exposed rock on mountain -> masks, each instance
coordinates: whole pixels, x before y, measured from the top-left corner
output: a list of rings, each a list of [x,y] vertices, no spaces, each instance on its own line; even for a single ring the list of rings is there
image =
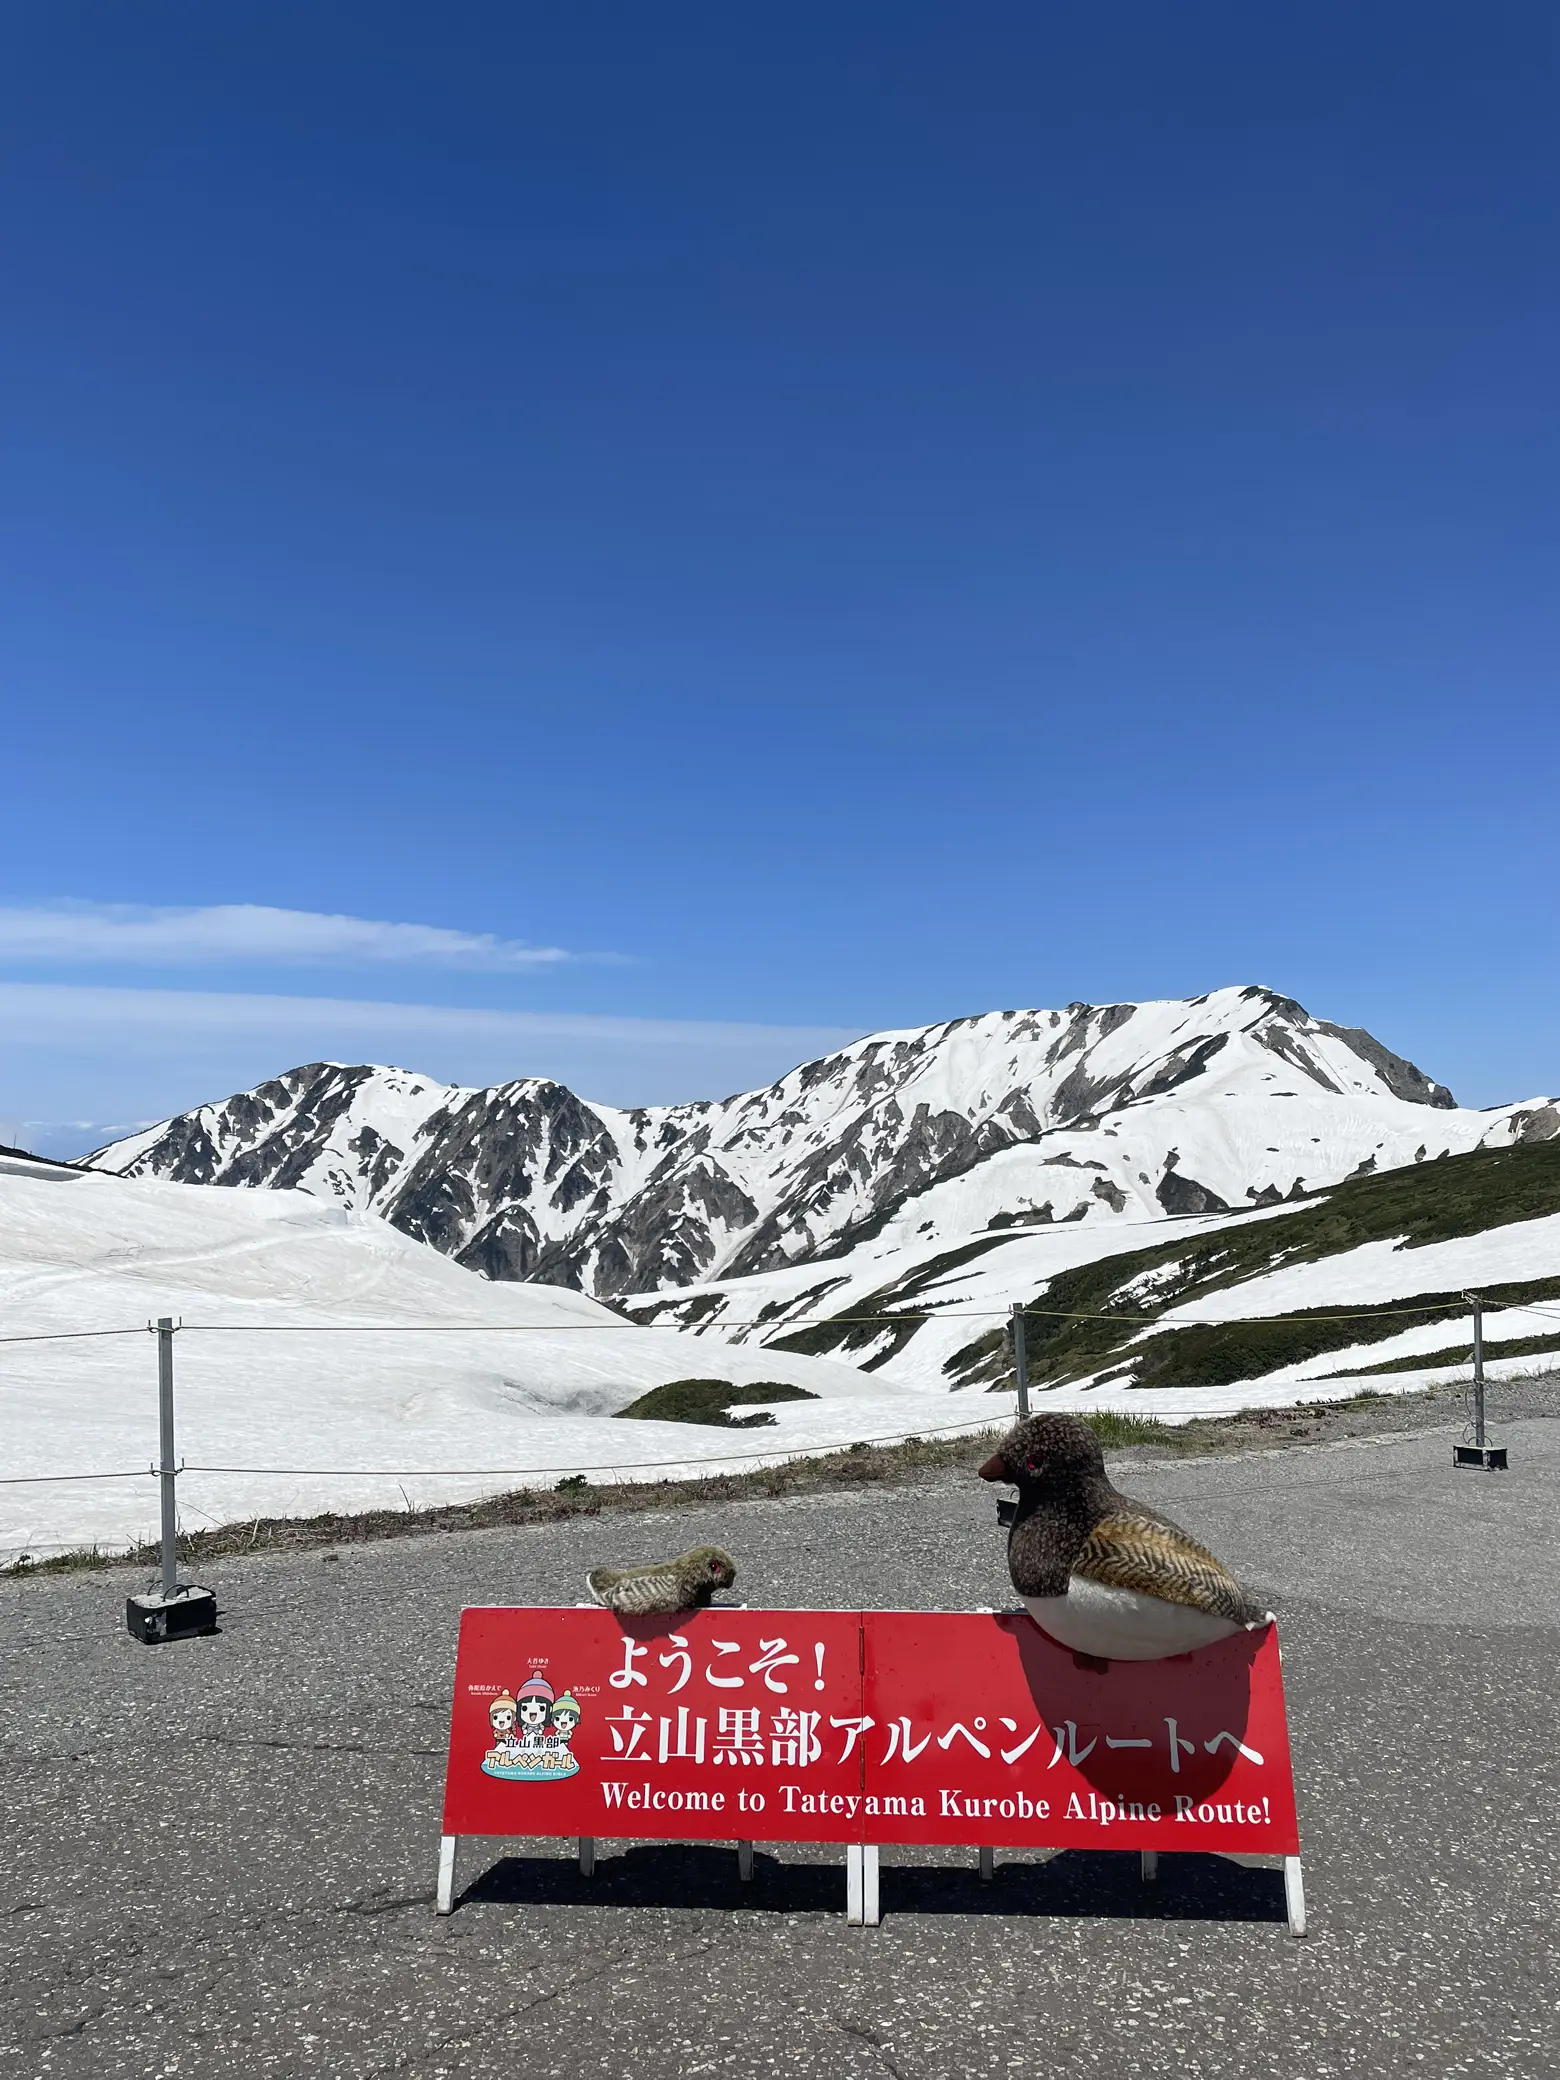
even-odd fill
[[[110,1172],[231,1186],[295,1186],[377,1214],[488,1278],[543,1281],[616,1297],[836,1260],[901,1230],[927,1248],[1001,1226],[1158,1219],[1264,1206],[1360,1171],[1557,1131],[1555,1109],[1541,1100],[1484,1114],[1457,1109],[1450,1092],[1362,1031],[1315,1019],[1290,998],[1248,987],[1183,1001],[1001,1012],[870,1037],[792,1072],[768,1089],[710,1103],[625,1111],[586,1103],[558,1083],[530,1078],[487,1089],[450,1088],[402,1070],[314,1063],[101,1150],[90,1162]]]

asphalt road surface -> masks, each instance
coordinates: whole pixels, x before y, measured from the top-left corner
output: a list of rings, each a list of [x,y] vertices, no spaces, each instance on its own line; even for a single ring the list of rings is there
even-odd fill
[[[1162,1858],[1158,1887],[1140,1885],[1135,1856],[1098,1854],[1000,1861],[995,1884],[978,1883],[971,1853],[884,1851],[882,1927],[848,1930],[839,1852],[760,1848],[755,1883],[739,1888],[730,1849],[606,1844],[592,1882],[551,1842],[465,1843],[456,1914],[431,1912],[453,1647],[462,1604],[576,1602],[586,1565],[650,1558],[707,1538],[730,1547],[755,1605],[961,1608],[1010,1602],[991,1491],[974,1480],[409,1541],[212,1568],[225,1611],[218,1637],[148,1650],[122,1630],[123,1574],[12,1582],[0,1587],[0,1669],[5,1767],[0,2072],[29,2076],[515,2076],[827,2075],[832,2080],[1043,2073],[1301,2079],[1365,2073],[1550,2080],[1560,2071],[1560,1969],[1556,1965],[1560,1421],[1513,1423],[1509,1475],[1453,1472],[1448,1434],[1133,1469],[1128,1485],[1189,1524],[1273,1603],[1282,1624],[1312,1934],[1287,1937],[1278,1876],[1192,1855]]]

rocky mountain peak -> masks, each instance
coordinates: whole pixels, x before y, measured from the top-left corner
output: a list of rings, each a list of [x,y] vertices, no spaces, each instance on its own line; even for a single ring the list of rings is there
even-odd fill
[[[1152,1219],[1228,1206],[1259,1205],[1351,1173],[1367,1156],[1386,1164],[1405,1115],[1454,1109],[1451,1093],[1362,1030],[1316,1019],[1292,998],[1252,985],[1179,1000],[991,1012],[867,1037],[789,1072],[769,1087],[713,1102],[624,1110],[591,1104],[555,1080],[525,1077],[485,1089],[451,1087],[399,1068],[312,1062],[99,1151],[90,1161],[102,1170],[248,1188],[295,1186],[377,1214],[490,1278],[544,1280],[614,1296],[840,1256],[902,1226],[952,1236],[1009,1222]]]

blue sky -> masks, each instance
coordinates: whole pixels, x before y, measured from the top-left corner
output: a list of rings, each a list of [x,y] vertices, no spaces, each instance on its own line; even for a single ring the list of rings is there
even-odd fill
[[[528,7],[88,6],[13,11],[0,87],[1,414],[0,1135],[60,1149],[323,1053],[398,1060],[453,1079],[551,1072],[616,1102],[725,1093],[858,1031],[1019,1004],[1181,995],[1257,979],[1388,1040],[1476,1104],[1557,1088],[1557,406],[1560,23],[1549,6],[1161,6]]]

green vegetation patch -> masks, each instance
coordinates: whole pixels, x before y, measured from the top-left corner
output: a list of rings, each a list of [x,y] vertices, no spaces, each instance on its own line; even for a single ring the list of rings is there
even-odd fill
[[[1145,1388],[1230,1384],[1256,1378],[1329,1352],[1387,1340],[1418,1324],[1468,1320],[1469,1306],[1462,1292],[1444,1292],[1411,1302],[1393,1301],[1369,1309],[1338,1307],[1226,1324],[1196,1324],[1160,1333],[1134,1348],[1136,1385]],[[1549,1279],[1480,1288],[1492,1307],[1560,1298],[1560,1281]],[[1398,1363],[1396,1369],[1416,1369],[1431,1361],[1416,1356]]]
[[[1560,1140],[1444,1158],[1377,1175],[1352,1178],[1298,1204],[1293,1213],[1240,1221],[1197,1235],[1173,1235],[1149,1248],[1110,1256],[1058,1273],[1026,1314],[1026,1353],[1030,1380],[1043,1386],[1091,1375],[1114,1359],[1132,1359],[1140,1385],[1221,1384],[1254,1377],[1352,1343],[1380,1340],[1411,1324],[1467,1313],[1461,1294],[1432,1294],[1371,1308],[1335,1307],[1221,1326],[1189,1325],[1134,1344],[1146,1324],[1195,1297],[1230,1290],[1282,1267],[1341,1254],[1372,1242],[1393,1241],[1406,1250],[1560,1213],[1560,1145]],[[1013,1366],[1004,1331],[993,1329],[956,1352],[945,1368],[955,1384],[1008,1380]],[[1553,1298],[1560,1282],[1549,1280],[1484,1288],[1491,1303]],[[1360,1316],[1349,1322],[1325,1321],[1327,1314]]]
[[[1468,1365],[1471,1360],[1471,1339],[1459,1345],[1420,1355],[1407,1356],[1366,1367],[1355,1367],[1328,1374],[1328,1378],[1344,1378],[1410,1372]],[[1560,1352],[1560,1334],[1519,1339],[1486,1345],[1486,1361]]]
[[[688,1423],[731,1428],[755,1428],[774,1424],[775,1418],[764,1410],[747,1417],[733,1417],[729,1412],[732,1407],[761,1403],[815,1400],[820,1397],[794,1386],[778,1383],[737,1384],[725,1379],[687,1379],[668,1382],[646,1393],[617,1413],[619,1417]]]
[[[1155,1419],[1143,1419],[1111,1411],[1083,1415],[1082,1420],[1095,1432],[1104,1447],[1114,1447],[1153,1443],[1169,1444],[1174,1438],[1174,1428]]]
[[[1460,1296],[1443,1296],[1408,1315],[1389,1307],[1364,1318],[1336,1319],[1339,1309],[1310,1311],[1288,1316],[1266,1317],[1228,1324],[1196,1324],[1164,1332],[1137,1346],[1136,1387],[1153,1389],[1193,1385],[1223,1385],[1253,1380],[1335,1350],[1390,1338],[1413,1326],[1443,1318],[1466,1317],[1469,1309]]]
[[[628,1318],[643,1326],[653,1326],[664,1312],[672,1314],[680,1326],[698,1325],[720,1310],[726,1298],[723,1292],[696,1295],[688,1298],[674,1297],[658,1300],[647,1304],[632,1300],[622,1303]]]

